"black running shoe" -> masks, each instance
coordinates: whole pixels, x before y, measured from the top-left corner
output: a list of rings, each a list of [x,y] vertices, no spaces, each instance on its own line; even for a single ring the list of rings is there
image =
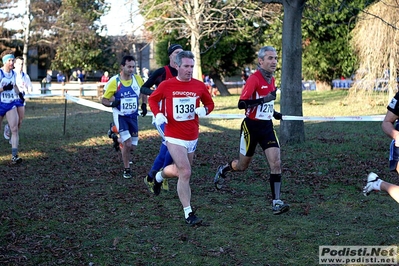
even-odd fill
[[[125,169],[123,172],[123,177],[126,179],[132,178],[132,174],[130,169]]]
[[[18,157],[18,155],[14,156],[12,156],[11,163],[14,164],[18,164],[22,162],[22,158]]]
[[[112,133],[113,135],[112,128],[114,124],[112,121],[110,124],[110,127],[107,133],[109,138],[112,138]]]
[[[154,183],[153,187],[154,195],[158,196],[159,195],[161,191],[162,185],[163,182],[159,182],[155,179],[157,178],[154,178]]]
[[[216,189],[219,190],[222,188],[224,181],[224,180],[226,177],[222,172],[224,165],[220,165],[218,168],[214,178],[214,184]]]
[[[118,141],[118,137],[114,132],[113,134],[112,132],[111,137],[113,141],[113,148],[116,150],[114,151],[118,151],[120,150],[120,146]]]
[[[186,224],[191,225],[195,225],[200,224],[202,223],[202,219],[196,216],[194,212],[190,212],[188,218],[185,219]]]

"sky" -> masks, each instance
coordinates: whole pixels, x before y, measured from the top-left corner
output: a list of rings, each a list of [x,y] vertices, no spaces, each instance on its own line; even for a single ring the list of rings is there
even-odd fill
[[[137,1],[135,0],[133,6],[125,4],[126,0],[105,0],[112,5],[109,13],[101,18],[101,23],[107,25],[108,31],[102,34],[112,35],[110,36],[119,35],[123,35],[127,33],[131,33],[135,27],[136,29],[142,24],[143,20],[141,16],[135,16],[133,25],[130,21],[129,14],[131,8],[135,12],[137,12]],[[22,25],[20,20],[15,20],[8,22],[4,25],[8,28],[18,29],[22,29]],[[19,5],[15,12],[19,12],[17,10],[22,10],[24,7],[23,1],[19,1]]]
[[[137,12],[137,4],[136,0],[132,6],[125,4],[126,0],[107,0],[106,2],[111,3],[111,9],[109,13],[101,19],[102,24],[106,24],[108,29],[108,35],[119,35],[129,33],[135,28],[136,28],[142,24],[143,20],[141,16],[135,16],[133,25],[130,21],[129,14],[131,8],[135,12]]]

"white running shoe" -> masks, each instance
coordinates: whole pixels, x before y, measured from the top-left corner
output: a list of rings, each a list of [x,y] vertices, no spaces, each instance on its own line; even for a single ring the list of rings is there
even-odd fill
[[[289,211],[289,205],[284,203],[282,200],[278,199],[279,200],[273,200],[273,208],[272,206],[273,213],[274,215],[278,215]]]
[[[367,179],[367,183],[365,187],[363,188],[363,192],[364,196],[368,196],[372,191],[379,191],[382,180],[378,177],[378,175],[372,172],[370,172]]]
[[[4,128],[4,131],[3,135],[6,140],[9,140],[11,135],[10,129],[8,124],[6,124]]]

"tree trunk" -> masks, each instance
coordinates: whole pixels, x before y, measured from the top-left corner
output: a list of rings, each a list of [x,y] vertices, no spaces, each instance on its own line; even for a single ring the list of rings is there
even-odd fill
[[[23,60],[24,58],[23,71],[24,73],[28,73],[27,69],[28,65],[30,65],[28,61],[29,41],[30,31],[30,0],[25,0],[25,12],[23,18],[24,41],[23,52]]]
[[[195,59],[194,63],[193,78],[200,80],[202,80],[202,70],[201,65],[200,46],[199,39],[197,38],[195,33],[193,32],[191,35],[191,48],[194,55],[194,59]]]
[[[220,96],[229,96],[231,95],[229,91],[228,90],[227,86],[223,83],[220,77],[217,73],[211,73],[210,76],[210,78],[212,78],[214,83],[217,88],[219,92]]]
[[[200,5],[198,0],[195,0],[191,3],[193,3],[193,15],[194,15],[193,19],[190,24],[191,32],[191,38],[190,42],[191,46],[191,50],[194,54],[195,60],[194,64],[193,77],[199,80],[203,80],[202,75],[201,61],[200,46],[200,33],[199,31],[201,27],[198,24],[200,20],[200,14],[199,7]]]
[[[281,88],[281,113],[285,115],[303,116],[302,101],[302,87],[301,83],[302,69],[302,44],[301,21],[303,9],[306,0],[283,0],[284,11],[282,45],[282,65]],[[297,121],[283,120],[280,125],[280,143],[299,143],[305,141],[304,125],[304,121]]]

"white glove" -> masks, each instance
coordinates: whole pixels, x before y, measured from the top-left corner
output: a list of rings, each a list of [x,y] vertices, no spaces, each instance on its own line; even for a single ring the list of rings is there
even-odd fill
[[[165,123],[168,123],[167,119],[162,113],[158,113],[155,118],[155,124],[159,126]]]
[[[199,107],[195,109],[195,113],[200,117],[206,116],[206,111],[205,107]]]

